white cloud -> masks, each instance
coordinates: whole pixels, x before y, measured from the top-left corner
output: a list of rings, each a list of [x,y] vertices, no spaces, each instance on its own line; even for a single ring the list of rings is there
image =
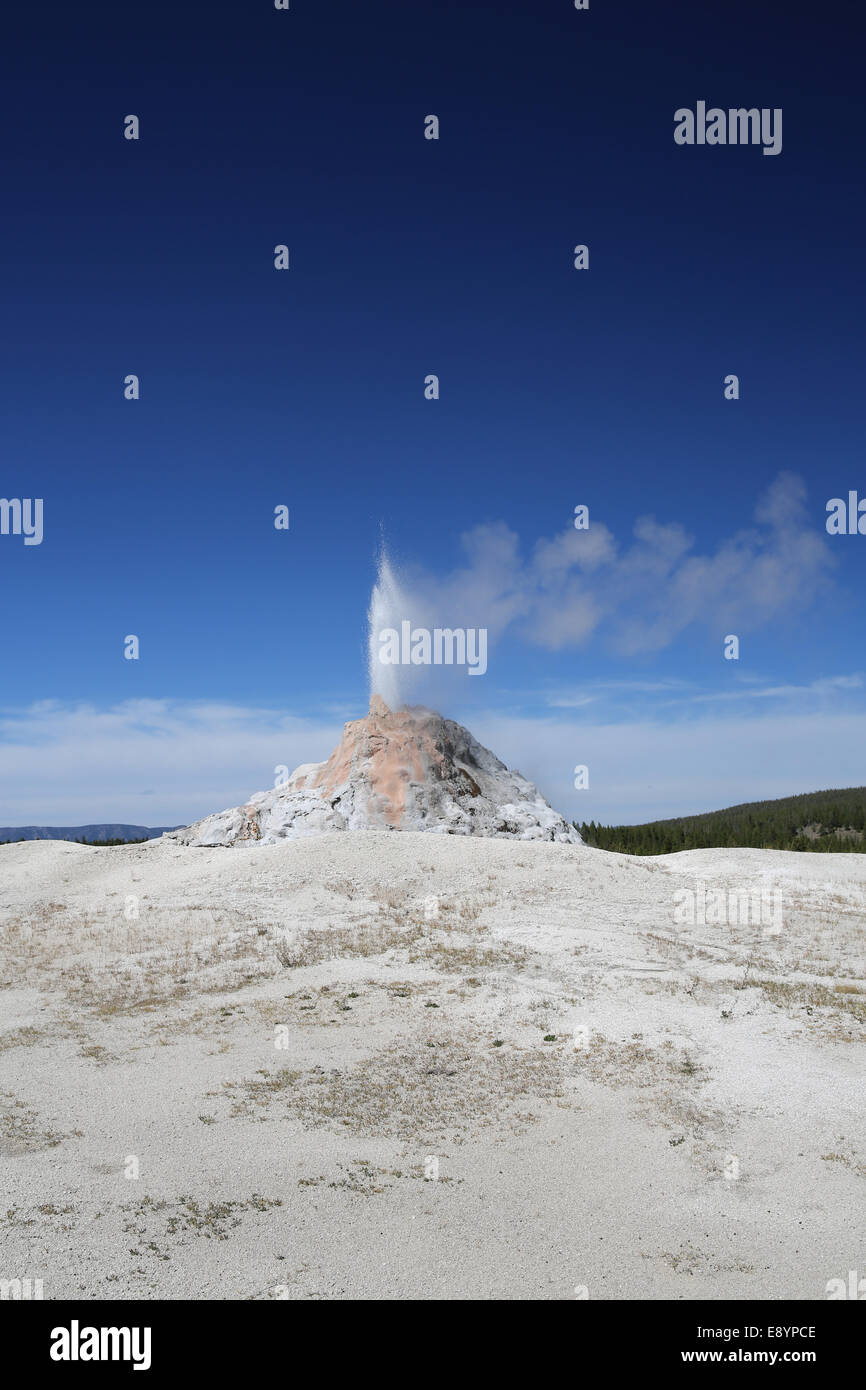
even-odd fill
[[[179,824],[244,801],[253,792],[274,785],[274,767],[327,758],[341,733],[341,723],[297,718],[280,711],[206,702],[189,703],[166,700],[129,701],[106,709],[46,700],[27,709],[0,713],[0,825],[74,825],[92,822],[122,822],[150,825]]]
[[[823,713],[740,718],[713,718],[673,724],[647,720],[625,723],[592,723],[558,717],[542,720],[508,719],[494,713],[475,717],[473,732],[502,759],[535,781],[551,803],[570,819],[628,823],[702,812],[753,800],[763,800],[824,788],[860,785],[864,779],[859,751],[866,740],[866,712]],[[580,763],[589,766],[589,790],[578,791],[573,788],[573,768]]]

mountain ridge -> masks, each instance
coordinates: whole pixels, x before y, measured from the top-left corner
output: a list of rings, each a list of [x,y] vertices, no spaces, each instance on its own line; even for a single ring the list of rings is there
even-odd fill
[[[181,828],[176,826],[158,827],[148,827],[123,823],[96,823],[74,827],[42,826],[22,826],[0,827],[0,842],[13,842],[37,840],[115,840],[154,839],[169,831]]]

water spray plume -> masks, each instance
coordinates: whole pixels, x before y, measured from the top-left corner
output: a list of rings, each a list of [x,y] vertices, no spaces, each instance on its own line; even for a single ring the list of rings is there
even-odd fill
[[[387,628],[399,629],[401,621],[410,616],[408,599],[397,578],[384,546],[382,546],[379,555],[376,581],[372,591],[368,615],[368,668],[370,696],[379,695],[391,710],[402,708],[406,698],[406,667],[383,664],[380,659],[380,633]]]

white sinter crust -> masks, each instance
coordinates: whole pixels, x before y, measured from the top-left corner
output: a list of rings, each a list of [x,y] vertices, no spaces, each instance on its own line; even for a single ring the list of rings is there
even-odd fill
[[[242,806],[212,815],[170,836],[187,845],[218,846],[262,844],[340,830],[399,830],[581,844],[577,831],[548,804],[537,788],[520,774],[511,771],[462,726],[420,706],[392,712],[378,695],[373,695],[367,717],[346,723],[342,739],[326,762],[299,766],[283,786],[255,794]]]

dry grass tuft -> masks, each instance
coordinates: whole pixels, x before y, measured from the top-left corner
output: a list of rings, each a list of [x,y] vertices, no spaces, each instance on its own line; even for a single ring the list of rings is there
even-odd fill
[[[70,1135],[40,1127],[38,1114],[23,1101],[7,1093],[1,1093],[0,1098],[0,1156],[11,1157],[34,1153],[59,1146]]]
[[[326,1126],[366,1134],[427,1142],[467,1134],[499,1120],[521,1100],[542,1101],[562,1095],[566,1078],[561,1056],[546,1049],[490,1049],[489,1040],[413,1039],[386,1048],[345,1071],[315,1067],[306,1071],[286,1067],[263,1077],[225,1085],[233,1116],[268,1118],[267,1111],[298,1120],[307,1128]],[[524,1124],[531,1116],[512,1114],[512,1124]]]

